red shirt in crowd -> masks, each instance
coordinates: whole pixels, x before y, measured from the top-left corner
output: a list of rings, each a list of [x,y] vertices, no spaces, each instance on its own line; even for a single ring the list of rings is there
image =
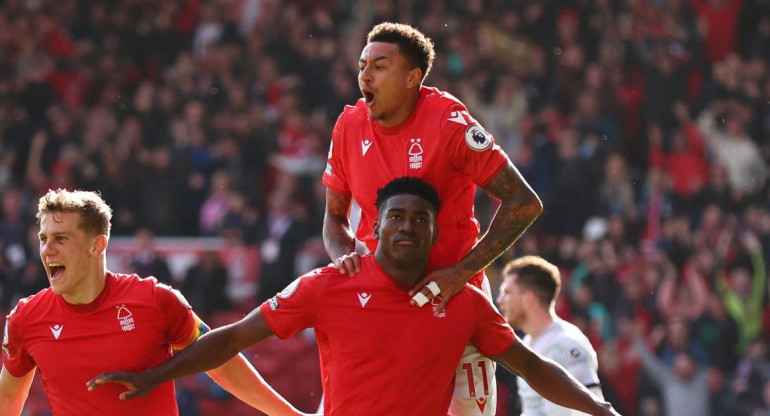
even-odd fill
[[[37,367],[42,378],[46,395],[54,414],[87,416],[92,415],[178,415],[173,381],[167,382],[154,389],[145,397],[127,401],[117,398],[126,388],[118,384],[106,384],[91,392],[87,391],[86,382],[102,372],[124,370],[137,372],[159,365],[172,355],[172,349],[184,348],[201,335],[205,328],[180,293],[152,278],[142,279],[135,275],[114,274],[107,272],[105,288],[94,301],[85,305],[71,305],[49,288],[22,300],[8,316],[3,344],[3,365],[13,376],[20,377]]]
[[[650,150],[650,165],[660,168],[669,174],[673,182],[674,191],[680,195],[690,195],[702,189],[709,183],[709,166],[701,136],[693,122],[684,125],[682,131],[687,143],[686,147],[665,154],[660,146],[651,145]]]
[[[481,228],[474,216],[474,201],[476,186],[485,186],[508,162],[508,157],[494,141],[493,137],[469,114],[466,107],[452,95],[431,87],[422,87],[417,105],[411,116],[397,126],[386,127],[370,120],[365,102],[362,98],[354,106],[346,106],[334,128],[327,166],[322,183],[335,192],[350,193],[362,209],[361,219],[356,235],[373,252],[377,244],[372,235],[373,222],[377,219],[376,191],[395,178],[405,176],[419,177],[436,189],[443,204],[438,216],[439,240],[431,252],[430,267],[456,264],[475,244]],[[479,287],[483,274],[479,273],[469,282]]]
[[[498,355],[508,350],[515,341],[514,332],[481,291],[468,285],[448,305],[446,310],[437,317],[433,316],[433,308],[412,306],[408,295],[409,285],[389,277],[371,254],[362,257],[361,271],[353,277],[340,274],[337,269],[328,267],[315,270],[297,279],[283,291],[260,306],[260,310],[273,332],[281,339],[286,339],[301,329],[314,327],[317,339],[322,367],[325,415],[446,416],[452,395],[456,368],[466,346],[470,342],[486,356]]]

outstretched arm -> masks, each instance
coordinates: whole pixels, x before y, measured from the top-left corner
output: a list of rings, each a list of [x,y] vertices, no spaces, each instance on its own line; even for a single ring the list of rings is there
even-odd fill
[[[457,294],[472,277],[487,266],[504,252],[515,242],[543,211],[542,202],[513,164],[509,162],[484,188],[487,193],[502,202],[486,233],[473,248],[455,265],[434,270],[421,280],[410,293],[411,296],[420,291],[430,300],[435,296],[424,286],[434,280],[439,286],[443,301],[434,313],[438,314],[443,310],[450,298]]]
[[[261,376],[246,358],[241,353],[220,366],[206,373],[223,388],[247,404],[269,415],[282,416],[296,416],[302,414],[274,390]]]
[[[140,373],[122,372],[103,373],[86,383],[90,391],[102,384],[112,382],[124,385],[130,390],[119,395],[121,399],[129,399],[146,395],[151,390],[158,385],[169,380],[210,370],[220,366],[232,359],[242,350],[273,335],[273,333],[258,308],[236,323],[218,328],[204,335],[184,349],[159,366]]]
[[[16,416],[20,415],[29,392],[30,387],[34,378],[35,370],[31,370],[27,374],[20,377],[14,377],[4,366],[0,372],[0,415]]]
[[[352,195],[348,193],[340,193],[327,188],[325,212],[322,234],[325,248],[335,267],[342,273],[353,275],[360,271],[360,256],[355,250],[355,236],[351,226],[349,216],[352,205]]]
[[[608,402],[601,401],[562,367],[549,359],[539,356],[518,340],[505,352],[501,355],[490,357],[511,372],[523,378],[536,392],[549,401],[559,405],[581,411],[592,415],[609,416],[615,416],[619,415]]]

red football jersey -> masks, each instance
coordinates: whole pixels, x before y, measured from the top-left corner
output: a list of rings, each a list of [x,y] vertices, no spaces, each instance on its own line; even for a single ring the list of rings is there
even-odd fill
[[[3,364],[11,374],[20,377],[37,367],[41,375],[47,397],[54,415],[178,415],[173,382],[164,383],[151,391],[146,397],[125,401],[119,400],[118,396],[126,388],[117,384],[106,384],[92,392],[87,391],[86,382],[102,372],[125,370],[137,372],[159,365],[172,355],[172,347],[179,350],[198,338],[204,327],[179,292],[159,283],[153,278],[142,279],[137,276],[108,273],[104,290],[92,303],[85,305],[71,305],[48,289],[20,301],[15,309],[8,315],[3,345]]]
[[[260,306],[260,310],[273,332],[283,340],[299,330],[310,327],[315,328],[322,368],[325,415],[421,415],[447,415],[454,384],[456,367],[469,341],[488,357],[501,354],[515,342],[514,332],[481,291],[469,285],[455,297],[438,317],[434,317],[433,310],[436,306],[419,308],[410,304],[407,285],[388,276],[371,254],[362,257],[362,270],[353,277],[342,275],[334,267],[317,269],[297,279],[283,291]]]
[[[347,106],[335,125],[323,182],[328,188],[341,193],[351,193],[363,211],[356,235],[373,253],[377,243],[372,234],[373,222],[377,219],[376,191],[395,178],[405,176],[419,177],[437,189],[442,202],[441,212],[438,217],[439,241],[431,251],[431,267],[453,264],[460,260],[476,243],[481,228],[474,216],[474,201],[476,186],[485,186],[508,162],[508,157],[494,141],[493,137],[470,116],[465,106],[450,94],[431,87],[422,87],[416,109],[409,118],[396,127],[388,128],[370,120],[364,100],[360,99],[355,106]],[[471,283],[480,287],[481,279],[480,273]]]

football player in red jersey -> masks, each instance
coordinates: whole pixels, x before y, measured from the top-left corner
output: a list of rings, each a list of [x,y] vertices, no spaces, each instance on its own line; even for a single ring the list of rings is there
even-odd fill
[[[272,335],[286,338],[304,328],[313,327],[318,340],[325,396],[324,415],[446,416],[451,400],[455,367],[469,342],[511,371],[517,373],[549,400],[595,415],[617,415],[609,403],[599,400],[560,366],[535,354],[520,341],[480,289],[467,285],[442,312],[435,314],[428,308],[419,308],[410,304],[408,290],[423,277],[428,267],[428,254],[440,235],[436,222],[441,202],[435,190],[419,178],[403,177],[390,182],[378,192],[377,205],[380,213],[372,232],[380,243],[373,254],[361,256],[361,271],[351,278],[332,267],[317,269],[301,277],[239,322],[212,331],[161,365],[138,374],[125,371],[101,374],[89,383],[90,388],[119,383],[129,388],[121,396],[127,399],[142,397],[162,382],[217,366],[242,350]]]
[[[178,411],[173,383],[165,383],[146,397],[134,402],[119,401],[120,386],[89,394],[86,382],[103,370],[130,367],[138,371],[158,365],[172,355],[172,350],[183,350],[208,329],[179,292],[150,278],[114,273],[106,270],[106,251],[110,235],[112,210],[95,192],[51,190],[38,201],[40,256],[48,276],[50,287],[20,301],[7,318],[3,342],[3,366],[0,376],[0,415],[20,415],[36,370],[40,369],[47,399],[54,414],[69,415],[177,415]],[[302,415],[269,387],[243,356],[234,354],[233,358],[207,373],[220,385],[248,404],[269,414]]]
[[[335,125],[323,182],[327,187],[325,216],[323,234],[326,249],[339,271],[352,275],[360,271],[360,255],[355,251],[356,237],[372,252],[378,244],[372,233],[372,223],[376,220],[375,191],[394,178],[406,175],[421,178],[433,186],[446,204],[438,218],[441,234],[431,253],[428,274],[410,290],[418,305],[428,304],[440,293],[436,314],[441,313],[448,301],[468,283],[490,293],[483,269],[513,244],[543,210],[542,203],[494,139],[469,113],[466,107],[449,93],[422,85],[432,66],[435,53],[432,41],[410,25],[384,23],[374,27],[360,56],[358,81],[363,97],[353,106],[346,106]],[[457,385],[452,410],[453,415],[492,415],[496,406],[494,371],[481,372],[479,366],[494,366],[471,347],[457,369]],[[501,202],[486,234],[479,240],[480,226],[474,215],[474,199],[477,185]],[[349,218],[353,199],[361,208],[361,221],[354,235]]]

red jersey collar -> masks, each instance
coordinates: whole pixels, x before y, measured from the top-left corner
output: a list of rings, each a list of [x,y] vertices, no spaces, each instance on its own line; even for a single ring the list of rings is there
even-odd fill
[[[394,278],[389,275],[380,265],[375,258],[373,254],[371,254],[364,257],[364,260],[368,260],[372,265],[375,272],[389,281],[399,290],[403,292],[409,292],[414,285],[411,285],[407,283]]]

